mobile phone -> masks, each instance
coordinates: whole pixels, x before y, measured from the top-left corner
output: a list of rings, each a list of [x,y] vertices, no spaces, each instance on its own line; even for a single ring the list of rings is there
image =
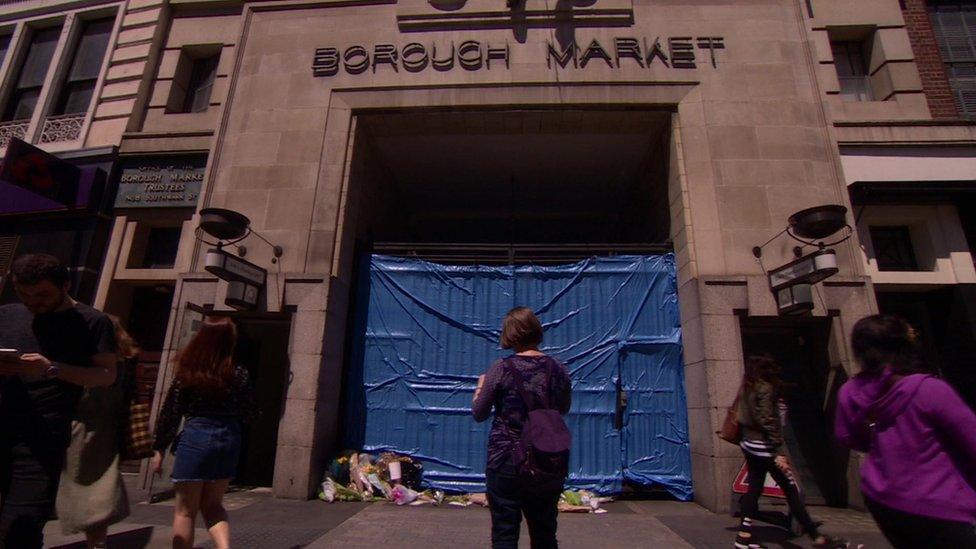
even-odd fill
[[[4,348],[0,348],[0,359],[16,359],[20,357],[22,353],[19,350],[15,349]]]

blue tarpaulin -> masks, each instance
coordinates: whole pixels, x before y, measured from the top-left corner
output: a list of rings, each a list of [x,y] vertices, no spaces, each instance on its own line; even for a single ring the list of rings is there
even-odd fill
[[[664,488],[679,500],[692,497],[689,441],[681,355],[681,335],[673,254],[654,256],[624,256],[588,259],[571,265],[502,267],[441,265],[415,259],[374,255],[363,275],[357,306],[357,333],[346,384],[346,445],[372,452],[390,450],[415,456],[424,462],[424,480],[434,487],[458,491],[483,491],[489,421],[478,425],[471,417],[470,406],[477,379],[491,363],[507,354],[498,347],[501,320],[509,309],[520,304],[534,309],[546,331],[542,350],[567,364],[573,383],[573,406],[566,419],[573,436],[569,485],[606,494],[620,491],[625,482]],[[627,396],[626,406],[618,419],[618,390]]]

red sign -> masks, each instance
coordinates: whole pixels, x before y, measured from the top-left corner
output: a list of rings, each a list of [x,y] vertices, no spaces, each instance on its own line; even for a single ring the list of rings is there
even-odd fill
[[[747,482],[748,472],[747,464],[744,462],[732,485],[732,489],[734,493],[743,494],[747,492],[749,487]],[[761,495],[772,497],[785,499],[786,496],[782,489],[775,483],[771,477],[767,474],[764,480],[764,487]]]
[[[13,137],[9,142],[0,172],[0,179],[6,182],[20,187],[38,195],[71,207],[75,206],[77,196],[80,173],[79,168],[43,150]]]

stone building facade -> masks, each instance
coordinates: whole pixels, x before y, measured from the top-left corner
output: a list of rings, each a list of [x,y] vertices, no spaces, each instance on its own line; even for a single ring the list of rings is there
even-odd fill
[[[838,384],[856,371],[846,339],[855,320],[880,309],[937,318],[945,292],[966,306],[951,313],[966,318],[975,280],[965,200],[976,176],[976,129],[959,100],[962,78],[941,64],[934,2],[883,0],[691,0],[599,0],[595,2],[468,0],[400,0],[396,2],[130,0],[119,5],[121,21],[91,124],[119,145],[118,194],[115,219],[95,303],[127,319],[140,314],[156,318],[160,362],[157,397],[169,386],[169,360],[207,310],[236,314],[253,355],[266,364],[264,424],[253,434],[247,477],[286,498],[311,497],[342,432],[342,385],[360,256],[384,242],[406,249],[456,253],[464,242],[514,248],[538,243],[569,258],[588,242],[611,251],[663,245],[676,255],[695,500],[714,510],[728,509],[731,482],[742,464],[741,451],[714,436],[741,378],[744,353],[771,352],[790,364],[802,384],[797,408],[805,423],[792,437],[814,498],[837,505],[857,504],[857,459],[829,444],[830,406]],[[782,233],[792,213],[825,203],[847,206],[851,237],[835,246],[839,272],[813,289],[813,309],[805,315],[780,315],[765,271],[793,260],[797,242]],[[256,311],[236,312],[224,304],[228,285],[205,271],[199,208],[228,208],[247,215],[255,232],[284,251],[279,258],[257,237],[247,238],[245,259],[269,271]],[[947,364],[972,342],[972,334],[932,330],[931,352]],[[510,194],[517,191],[533,204],[529,213],[550,223],[511,231]],[[890,270],[908,245],[916,262]],[[972,375],[957,365],[945,371],[962,383]],[[159,261],[146,259],[161,243],[170,251]]]

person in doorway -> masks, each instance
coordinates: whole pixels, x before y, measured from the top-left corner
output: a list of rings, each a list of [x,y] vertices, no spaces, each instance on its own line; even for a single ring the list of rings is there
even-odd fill
[[[236,471],[240,455],[242,421],[249,420],[256,410],[246,368],[234,362],[234,351],[237,340],[237,329],[231,318],[210,316],[205,319],[199,331],[177,355],[175,376],[168,391],[156,423],[151,469],[156,475],[162,471],[163,452],[173,444],[175,457],[171,478],[175,486],[176,500],[173,523],[173,547],[190,549],[194,542],[195,519],[198,511],[202,514],[214,544],[219,549],[230,548],[230,529],[227,513],[222,503],[225,492]],[[177,433],[182,418],[186,421],[181,433]]]
[[[56,257],[44,254],[27,254],[16,259],[11,267],[12,283],[21,303],[0,306],[0,385],[0,549],[39,549],[43,543],[43,528],[53,512],[65,452],[70,436],[70,421],[83,388],[107,386],[114,382],[116,374],[116,344],[111,321],[106,315],[73,299],[69,294],[69,273]]]
[[[796,477],[785,452],[781,411],[779,367],[775,360],[767,355],[753,355],[745,360],[745,373],[741,386],[738,413],[742,436],[740,445],[748,467],[748,492],[740,498],[741,523],[733,545],[738,549],[749,549],[766,547],[755,539],[753,523],[759,516],[758,502],[768,473],[787,496],[790,513],[799,523],[815,548],[838,548],[847,546],[846,540],[830,537],[820,532],[818,523],[811,518],[802,499]]]
[[[888,540],[897,548],[937,548],[976,549],[976,416],[949,384],[926,372],[915,343],[914,331],[903,319],[885,315],[873,315],[857,321],[852,332],[852,349],[861,371],[840,388],[834,434],[842,445],[867,454],[861,469],[861,489],[867,507]]]
[[[120,421],[125,417],[123,387],[129,372],[127,365],[139,354],[139,348],[117,318],[111,317],[118,348],[117,381],[109,387],[93,387],[85,390],[76,409],[71,426],[71,441],[68,447],[57,497],[57,514],[63,533],[67,535],[84,532],[88,548],[106,548],[108,527],[124,519],[131,512],[120,469]]]
[[[514,350],[514,354],[496,362],[479,378],[472,405],[473,418],[479,422],[485,421],[494,409],[494,417],[489,435],[486,474],[487,494],[492,524],[491,539],[493,549],[517,548],[523,513],[528,525],[532,548],[545,549],[557,547],[557,507],[561,489],[556,489],[549,493],[527,493],[517,473],[513,453],[520,438],[524,421],[529,411],[520,392],[522,386],[534,402],[532,409],[551,408],[564,415],[569,411],[571,403],[571,382],[565,365],[538,350],[543,338],[542,325],[530,308],[517,307],[508,312],[503,322],[500,342],[501,348]]]

